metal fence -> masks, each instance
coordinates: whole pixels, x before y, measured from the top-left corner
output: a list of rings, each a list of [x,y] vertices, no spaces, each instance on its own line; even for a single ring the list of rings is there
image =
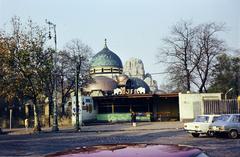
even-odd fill
[[[239,113],[239,108],[240,110],[237,99],[228,99],[226,100],[204,100],[204,114],[226,114]]]

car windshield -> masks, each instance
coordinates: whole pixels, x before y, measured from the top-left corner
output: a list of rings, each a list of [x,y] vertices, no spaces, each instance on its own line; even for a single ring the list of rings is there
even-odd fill
[[[197,116],[197,118],[193,121],[196,122],[208,122],[209,117],[207,116]]]
[[[230,115],[223,115],[219,117],[218,118],[216,121],[227,121],[230,117]]]
[[[214,116],[212,122],[214,122],[218,120],[219,118],[219,116]]]

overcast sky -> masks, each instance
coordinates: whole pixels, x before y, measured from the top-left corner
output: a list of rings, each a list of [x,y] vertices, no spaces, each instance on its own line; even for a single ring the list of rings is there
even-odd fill
[[[40,25],[45,25],[45,19],[48,19],[57,25],[58,47],[62,48],[64,44],[72,39],[78,38],[91,47],[95,54],[104,47],[104,38],[108,39],[108,47],[119,56],[124,64],[126,60],[132,57],[139,58],[144,62],[145,67],[145,71],[150,73],[163,72],[163,67],[158,64],[154,64],[157,62],[156,57],[158,50],[162,46],[161,40],[169,34],[170,27],[181,20],[190,20],[196,24],[208,22],[226,23],[227,31],[221,34],[221,38],[227,41],[229,48],[236,49],[240,49],[240,0],[84,0],[7,0],[0,0],[0,29],[7,29],[7,25],[12,17],[16,15],[26,21],[29,17]],[[165,82],[162,75],[154,75],[154,78],[161,84]]]

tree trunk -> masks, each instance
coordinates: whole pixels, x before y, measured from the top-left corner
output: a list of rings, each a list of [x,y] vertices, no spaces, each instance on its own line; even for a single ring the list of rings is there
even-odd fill
[[[34,113],[34,129],[33,127],[34,132],[40,132],[41,130],[40,122],[39,115],[38,107],[36,98],[35,97],[33,101]]]
[[[62,116],[66,115],[65,114],[65,108],[66,98],[64,96],[61,101],[62,101],[61,104],[62,112]]]
[[[201,84],[201,85],[199,89],[199,93],[203,93],[204,87],[206,86],[207,78],[208,80],[209,68],[209,64],[210,66],[209,60],[206,65],[206,68],[202,77]],[[198,74],[201,75],[201,73]]]
[[[188,69],[186,70],[187,72],[187,91],[190,91],[191,89],[190,78],[190,74]]]
[[[52,93],[50,93],[48,97],[49,101],[48,104],[49,102],[48,106],[49,104],[49,113],[48,122],[48,126],[51,127],[51,114],[53,110],[53,100]]]

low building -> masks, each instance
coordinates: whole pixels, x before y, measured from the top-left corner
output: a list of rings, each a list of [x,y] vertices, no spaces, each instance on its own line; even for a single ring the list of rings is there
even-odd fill
[[[222,94],[220,93],[190,93],[182,94],[184,93],[179,93],[179,107],[180,117],[180,121],[191,121],[197,116],[202,114],[206,114],[204,112],[204,100],[221,100],[222,96]]]
[[[179,93],[173,93],[171,94],[133,94],[117,95],[98,97],[93,97],[94,103],[96,103],[98,107],[98,112],[97,119],[100,121],[116,122],[119,121],[131,121],[131,111],[137,112],[137,120],[142,121],[150,121],[154,120],[165,121],[173,120],[174,121],[179,120],[178,94]]]

